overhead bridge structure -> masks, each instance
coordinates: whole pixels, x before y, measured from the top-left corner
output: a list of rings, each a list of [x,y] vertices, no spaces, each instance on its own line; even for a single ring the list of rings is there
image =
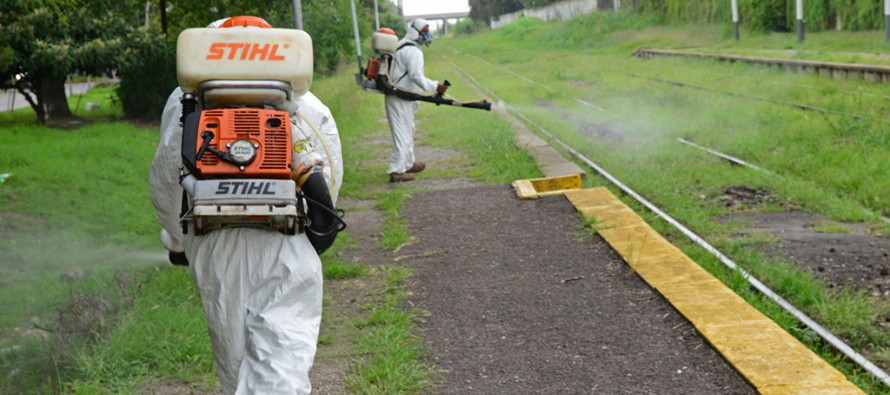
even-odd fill
[[[425,19],[429,21],[443,21],[443,28],[444,34],[448,34],[447,28],[448,24],[446,23],[448,19],[463,19],[469,17],[469,10],[465,11],[455,12],[426,14],[406,15],[403,16],[403,19],[406,23],[414,19],[421,18]]]

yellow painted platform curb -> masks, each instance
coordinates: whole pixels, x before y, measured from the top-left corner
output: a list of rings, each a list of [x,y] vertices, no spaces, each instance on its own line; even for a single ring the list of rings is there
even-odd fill
[[[582,174],[573,174],[571,175],[554,177],[519,180],[513,182],[512,185],[518,197],[522,199],[533,199],[545,196],[561,194],[568,190],[576,190],[581,188],[582,182]]]
[[[698,265],[649,226],[631,209],[618,199],[606,187],[565,191],[566,196],[582,214],[597,221],[598,232],[648,284],[662,294],[679,312],[687,318],[718,352],[762,394],[864,394],[838,371]]]

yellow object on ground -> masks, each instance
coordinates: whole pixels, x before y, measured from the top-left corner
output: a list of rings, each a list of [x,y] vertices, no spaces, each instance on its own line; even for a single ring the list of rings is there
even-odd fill
[[[864,394],[838,371],[698,265],[654,230],[631,209],[612,194],[608,189],[601,187],[564,192],[566,196],[582,214],[595,220],[598,232],[648,284],[662,294],[681,314],[685,316],[716,350],[762,394]]]
[[[572,175],[553,177],[519,180],[513,182],[512,185],[518,197],[522,199],[533,199],[550,195],[561,194],[569,190],[576,190],[581,188],[582,182],[582,174],[572,174]]]

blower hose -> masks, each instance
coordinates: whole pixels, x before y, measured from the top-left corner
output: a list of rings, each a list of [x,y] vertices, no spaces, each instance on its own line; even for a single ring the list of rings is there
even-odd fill
[[[302,191],[299,195],[307,200],[307,215],[311,223],[306,230],[309,241],[319,255],[328,249],[334,242],[338,233],[346,228],[346,224],[342,219],[342,214],[334,206],[323,174],[319,172],[312,172],[301,187]]]
[[[486,100],[475,102],[464,103],[451,99],[446,98],[442,95],[426,96],[415,93],[402,90],[396,88],[390,84],[386,76],[380,75],[376,81],[376,86],[378,90],[388,95],[393,95],[401,99],[411,101],[421,101],[433,103],[437,105],[445,104],[460,107],[482,109],[487,111],[491,111],[491,103]]]

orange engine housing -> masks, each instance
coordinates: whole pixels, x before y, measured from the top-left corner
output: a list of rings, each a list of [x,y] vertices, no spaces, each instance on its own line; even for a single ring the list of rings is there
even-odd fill
[[[197,147],[201,147],[205,140],[200,136],[206,132],[214,133],[214,137],[209,146],[221,151],[227,151],[227,144],[243,139],[248,140],[258,146],[255,159],[242,170],[238,165],[221,160],[218,156],[209,150],[205,151],[196,165],[202,177],[218,178],[223,177],[243,177],[285,179],[291,177],[293,170],[293,147],[289,114],[284,111],[249,108],[226,108],[202,111],[199,122]]]
[[[382,62],[379,59],[369,58],[367,68],[365,73],[365,77],[370,80],[375,80],[378,78],[381,65]]]

